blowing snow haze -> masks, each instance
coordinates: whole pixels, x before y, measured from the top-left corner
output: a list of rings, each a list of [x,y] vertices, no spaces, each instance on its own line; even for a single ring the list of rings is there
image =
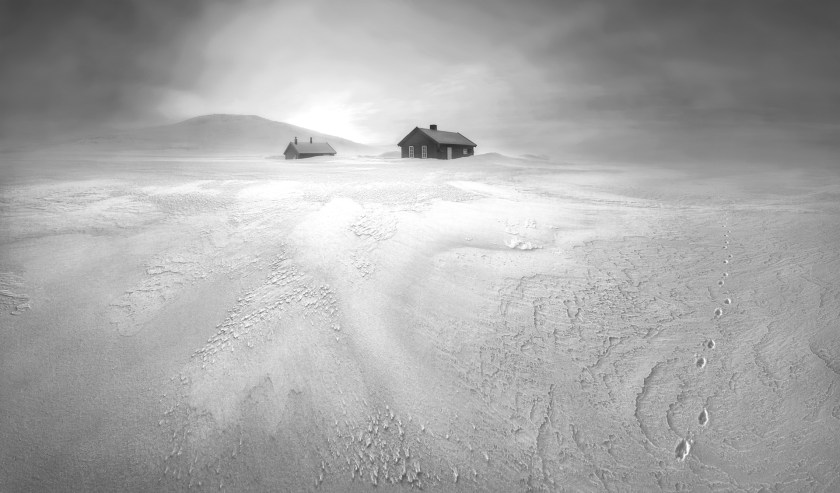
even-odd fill
[[[374,148],[335,136],[281,122],[277,122],[253,115],[233,115],[218,114],[195,117],[178,123],[123,131],[89,138],[78,139],[63,145],[55,146],[53,150],[80,151],[183,151],[195,153],[243,153],[248,155],[279,153],[285,144],[296,138],[313,138],[318,142],[329,142],[337,151],[353,155],[375,153]]]
[[[840,100],[840,7],[825,2],[759,1],[296,1],[25,1],[0,1],[0,491],[428,492],[637,491],[840,491],[840,337]]]
[[[840,110],[840,64],[832,63],[840,49],[840,7],[831,2],[744,2],[712,1],[683,3],[648,1],[610,2],[549,1],[371,2],[162,1],[62,2],[4,0],[0,6],[0,131],[3,141],[38,141],[95,134],[111,129],[157,125],[212,113],[253,114],[368,144],[392,145],[413,126],[435,123],[470,132],[488,150],[610,160],[835,162]]]

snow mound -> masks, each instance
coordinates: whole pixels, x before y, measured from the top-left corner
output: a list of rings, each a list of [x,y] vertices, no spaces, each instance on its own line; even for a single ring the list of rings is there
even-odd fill
[[[505,245],[511,249],[526,250],[532,250],[542,248],[539,246],[535,245],[529,241],[525,241],[519,238],[514,236],[505,241]]]

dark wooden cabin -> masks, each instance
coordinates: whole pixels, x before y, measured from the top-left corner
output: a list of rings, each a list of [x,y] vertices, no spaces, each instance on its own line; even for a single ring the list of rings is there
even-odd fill
[[[321,143],[313,143],[311,136],[309,142],[299,143],[297,137],[295,137],[294,142],[289,143],[284,153],[286,159],[303,159],[318,156],[332,156],[336,155],[336,151],[332,148],[330,144],[325,142]]]
[[[428,129],[416,127],[397,144],[401,149],[401,158],[442,159],[455,159],[474,155],[474,150],[477,145],[473,142],[457,132],[441,131],[433,124]]]

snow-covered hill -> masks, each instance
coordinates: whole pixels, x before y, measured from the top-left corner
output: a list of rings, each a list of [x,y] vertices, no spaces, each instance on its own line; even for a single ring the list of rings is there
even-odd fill
[[[312,138],[316,141],[329,143],[341,154],[357,155],[372,152],[371,147],[350,140],[309,129],[252,115],[213,114],[196,117],[177,123],[119,132],[76,140],[65,146],[78,150],[103,151],[154,151],[169,150],[193,152],[256,154],[281,154],[288,143],[296,137],[302,141]]]

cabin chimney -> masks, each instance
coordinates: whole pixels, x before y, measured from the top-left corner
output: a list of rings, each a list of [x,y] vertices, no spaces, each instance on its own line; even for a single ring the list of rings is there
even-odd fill
[[[298,144],[298,141],[296,136],[294,139],[294,143],[297,144]]]
[[[311,136],[310,138],[310,143],[314,142],[313,141],[313,139]]]
[[[430,126],[430,130],[437,130],[437,125],[435,124],[431,124]]]

